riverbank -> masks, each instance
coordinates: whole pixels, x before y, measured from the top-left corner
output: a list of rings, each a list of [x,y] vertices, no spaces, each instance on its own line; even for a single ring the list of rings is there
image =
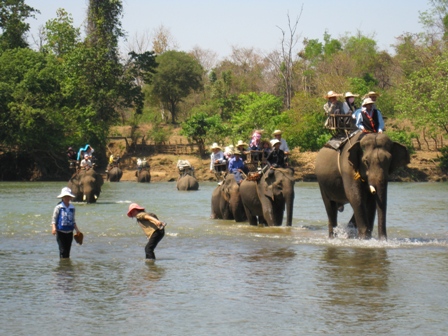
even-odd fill
[[[209,158],[203,159],[195,155],[181,155],[158,154],[150,156],[146,156],[151,168],[151,182],[164,182],[175,181],[178,176],[176,165],[178,160],[187,160],[194,166],[196,177],[199,181],[215,181],[215,175],[209,171],[210,162]],[[408,166],[394,173],[391,177],[391,181],[412,182],[436,182],[447,181],[447,175],[442,172],[438,165],[438,158],[441,152],[431,151],[419,151],[411,155],[411,161]],[[304,182],[316,181],[314,170],[314,164],[317,152],[301,152],[293,149],[291,157],[292,164],[295,169],[295,177],[296,181],[306,181]],[[137,158],[145,157],[143,153],[136,152],[131,155],[124,155],[124,159],[121,167],[123,171],[122,181],[135,181],[135,170]]]

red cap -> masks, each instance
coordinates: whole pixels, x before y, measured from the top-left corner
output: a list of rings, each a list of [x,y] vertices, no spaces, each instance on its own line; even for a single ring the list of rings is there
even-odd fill
[[[134,210],[145,210],[144,208],[140,206],[136,203],[132,203],[129,205],[129,209],[127,215],[129,217],[131,217],[131,212]]]

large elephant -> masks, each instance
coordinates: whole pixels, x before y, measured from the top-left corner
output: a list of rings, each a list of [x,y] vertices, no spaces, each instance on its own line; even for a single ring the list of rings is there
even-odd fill
[[[285,207],[287,216],[286,221],[286,226],[292,226],[293,209],[294,197],[295,197],[294,186],[295,183],[293,170],[288,168],[271,168],[262,174],[259,179],[251,181],[246,179],[240,184],[240,194],[250,225],[265,224],[272,226],[282,226]]]
[[[337,225],[337,218],[338,208],[349,202],[354,210],[354,220],[358,230],[358,235],[362,240],[371,238],[376,212],[378,212],[378,235],[380,239],[387,239],[386,226],[387,192],[389,174],[398,168],[404,166],[410,162],[409,153],[405,147],[393,141],[384,133],[358,133],[350,139],[339,151],[325,147],[320,150],[316,158],[315,171],[328,218],[329,237],[333,238],[334,234],[333,230]]]
[[[199,184],[196,178],[188,174],[179,177],[177,181],[177,189],[183,191],[198,190],[199,188]]]
[[[107,173],[107,180],[108,180],[112,182],[119,182],[123,174],[122,170],[119,167],[115,166],[114,165]]]
[[[92,168],[88,170],[82,169],[80,170],[72,176],[68,183],[68,187],[71,188],[72,192],[75,196],[74,201],[80,202],[95,203],[101,192],[101,187],[104,182],[102,175],[96,172],[95,169]]]
[[[231,220],[233,219],[237,222],[242,222],[247,219],[245,214],[244,209],[240,195],[239,190],[239,186],[235,179],[234,174],[228,174],[222,184],[217,186],[212,193],[211,206],[212,213],[211,214],[211,218],[218,219],[224,219]]]
[[[151,177],[150,173],[148,169],[142,169],[141,171],[137,170],[135,173],[136,179],[137,177],[137,182],[148,183],[150,183],[151,179]]]

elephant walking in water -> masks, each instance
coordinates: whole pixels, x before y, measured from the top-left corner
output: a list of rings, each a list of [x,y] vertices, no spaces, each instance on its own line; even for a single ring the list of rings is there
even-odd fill
[[[88,169],[89,170],[82,169],[75,173],[68,182],[68,186],[72,191],[75,196],[74,201],[79,202],[95,203],[101,192],[101,187],[104,182],[103,177],[92,168]]]
[[[233,219],[237,222],[242,222],[246,220],[246,215],[244,211],[244,207],[241,198],[238,185],[233,174],[227,174],[222,184],[217,186],[214,190],[212,194],[211,205],[211,218],[216,219],[224,219],[231,220]]]
[[[137,182],[148,183],[150,183],[151,179],[151,176],[148,168],[144,168],[146,169],[137,170],[135,173],[136,179],[137,177]]]
[[[111,182],[118,182],[120,181],[123,174],[122,170],[117,166],[113,166],[107,173],[107,180],[109,180]]]
[[[292,226],[293,206],[295,196],[294,187],[295,182],[294,177],[293,170],[288,168],[270,168],[257,179],[252,181],[245,179],[240,186],[240,193],[246,214],[251,225],[264,224],[271,226],[282,226],[285,207],[287,216],[286,221],[286,226]]]
[[[380,239],[387,239],[386,226],[387,194],[388,179],[390,174],[398,168],[404,166],[410,162],[409,154],[406,148],[398,143],[391,141],[389,137],[383,133],[359,133],[354,136],[338,151],[334,149],[325,147],[320,150],[316,158],[315,171],[328,218],[329,237],[333,238],[334,234],[333,230],[337,225],[337,218],[338,208],[346,203],[350,203],[354,211],[354,220],[358,229],[358,238],[367,239],[371,238],[376,212],[378,212],[378,235]]]
[[[199,184],[195,176],[194,172],[194,168],[188,160],[178,160],[177,167],[179,172],[179,176],[176,185],[178,190],[184,191],[197,190],[199,189]]]

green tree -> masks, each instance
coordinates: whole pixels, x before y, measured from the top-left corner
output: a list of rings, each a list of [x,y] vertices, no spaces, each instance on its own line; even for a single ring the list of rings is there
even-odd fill
[[[269,133],[275,130],[276,125],[273,118],[280,115],[283,105],[282,98],[266,93],[260,93],[258,94],[253,92],[251,93],[239,95],[236,107],[231,119],[231,123],[233,128],[233,137],[238,138],[248,138],[254,129],[263,129]]]
[[[25,0],[0,0],[0,50],[19,48],[24,48],[28,47],[28,43],[26,41],[26,33],[29,31],[30,25],[24,21],[29,18],[35,18],[34,13],[40,13],[39,11],[25,4]]]
[[[444,52],[441,56],[437,57],[434,63],[430,66],[414,72],[410,77],[408,81],[398,89],[397,93],[398,99],[397,110],[401,112],[402,116],[413,121],[413,124],[421,130],[425,129],[433,134],[437,134],[442,130],[448,135],[448,109],[446,103],[446,89],[448,86],[448,52]]]
[[[59,154],[73,137],[74,126],[69,110],[61,106],[62,96],[60,89],[61,72],[58,64],[54,58],[25,48],[18,48],[5,51],[0,57],[0,140],[2,157],[9,158],[1,165],[6,170],[11,170],[10,178],[31,178],[32,174],[48,176],[60,174],[67,165],[62,166],[61,162],[64,157]],[[24,162],[18,163],[18,157]]]
[[[326,118],[322,108],[322,102],[321,98],[317,98],[305,93],[297,93],[294,99],[299,102],[293,102],[294,109],[289,110],[284,112],[278,122],[278,126],[284,133],[290,148],[299,147],[301,151],[317,151],[329,140],[331,136],[323,126]]]
[[[220,139],[224,139],[228,134],[228,130],[219,115],[208,116],[207,114],[199,109],[192,116],[182,123],[181,128],[182,126],[181,134],[187,137],[198,145],[201,156],[205,156],[205,144],[209,142],[219,142]]]
[[[203,70],[201,66],[195,58],[184,52],[174,51],[167,51],[156,58],[158,65],[152,79],[152,92],[171,113],[172,123],[176,123],[177,105],[194,90],[198,90],[202,88],[202,76]]]
[[[46,42],[43,47],[43,52],[50,52],[60,57],[73,50],[80,41],[80,29],[73,26],[73,21],[72,16],[63,9],[57,9],[57,19],[52,19],[46,22],[43,32],[44,38]]]

